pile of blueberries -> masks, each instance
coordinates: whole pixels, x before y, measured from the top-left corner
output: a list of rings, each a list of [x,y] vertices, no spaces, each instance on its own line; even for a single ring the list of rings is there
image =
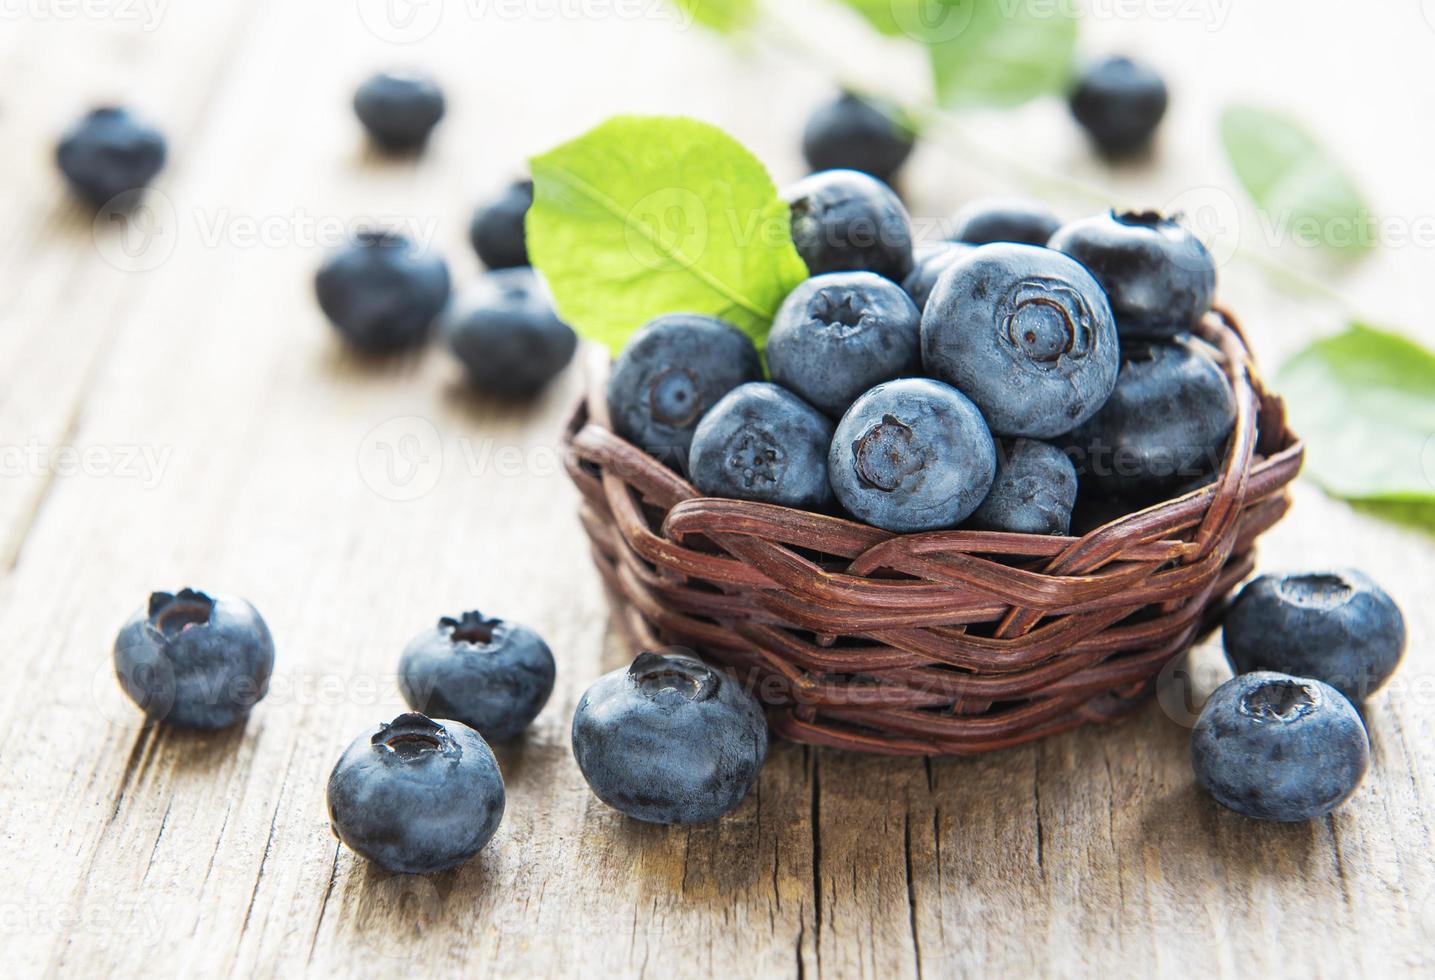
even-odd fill
[[[763,358],[741,330],[707,315],[671,313],[637,330],[615,363],[606,395],[613,428],[714,495],[849,516],[896,533],[966,528],[1029,534],[1066,534],[1204,485],[1218,466],[1235,421],[1234,396],[1215,352],[1192,332],[1214,299],[1215,264],[1200,242],[1177,223],[1152,212],[1108,213],[1065,224],[1041,204],[1017,200],[978,201],[955,215],[948,241],[917,244],[902,200],[885,184],[911,152],[911,137],[870,101],[847,95],[813,115],[803,145],[816,173],[788,188],[792,239],[812,274],[781,305]],[[1354,793],[1369,765],[1369,740],[1358,705],[1391,676],[1404,652],[1405,626],[1397,606],[1358,571],[1257,578],[1234,601],[1225,624],[1225,650],[1238,675],[1210,697],[1192,735],[1196,780],[1223,805],[1259,820],[1307,820],[1327,813]],[[486,846],[505,812],[505,786],[490,744],[520,736],[550,699],[556,662],[544,639],[522,625],[469,612],[421,632],[400,654],[400,690],[412,711],[361,733],[340,756],[327,786],[333,832],[358,853],[391,872],[431,873],[459,866]],[[477,387],[499,396],[529,397],[569,364],[577,342],[528,264],[523,226],[534,188],[523,180],[477,210],[469,234],[489,273],[453,299],[447,265],[394,232],[367,232],[325,261],[315,281],[320,307],[354,349],[378,354],[416,347],[437,322]],[[572,722],[573,755],[595,795],[629,817],[666,824],[712,821],[739,804],[757,781],[770,738],[760,703],[735,679],[683,651],[660,651],[602,677],[580,698]],[[241,724],[268,689],[276,647],[262,616],[245,599],[187,589],[154,595],[121,629],[113,653],[120,686],[153,721],[207,732]],[[61,138],[57,161],[77,195],[99,207],[146,185],[165,163],[164,137],[123,109],[100,109],[84,117]],[[1167,105],[1160,77],[1127,59],[1108,59],[1084,72],[1071,97],[1072,111],[1104,154],[1121,155],[1146,146]],[[442,91],[421,74],[383,73],[360,86],[353,107],[379,148],[400,154],[420,149],[445,113]]]

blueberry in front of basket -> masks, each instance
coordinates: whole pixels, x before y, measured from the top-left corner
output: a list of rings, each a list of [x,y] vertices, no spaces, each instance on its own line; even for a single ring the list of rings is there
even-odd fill
[[[1077,476],[1073,463],[1066,453],[1051,444],[1032,439],[1018,439],[999,443],[996,475],[990,492],[965,525],[975,529],[1046,535],[1066,535],[1069,531],[1078,488]]]
[[[1206,344],[1188,337],[1164,341],[1129,341],[1124,348],[1120,376],[1108,401],[1094,417],[1063,440],[1077,465],[1084,485],[1131,499],[1146,499],[1212,473],[1218,468],[1234,426],[1236,407],[1231,385]]]
[[[419,345],[427,338],[432,323],[449,299],[450,281],[447,265],[441,258],[425,253],[403,235],[386,231],[359,232],[354,241],[330,254],[316,275],[316,294],[322,310],[346,342],[362,352],[377,354],[389,353]]]
[[[573,716],[572,733],[573,755],[590,788],[601,801],[632,818],[662,824],[684,824],[710,822],[735,808],[755,785],[768,751],[768,728],[759,702],[730,676],[717,671],[689,653],[669,651],[641,653],[628,668],[605,674],[584,693]]]
[[[1406,626],[1400,609],[1387,593],[1364,573],[1349,569],[1285,575],[1262,575],[1245,586],[1227,614],[1223,634],[1225,649],[1233,667],[1239,674],[1269,669],[1324,681],[1358,704],[1382,686],[1399,666],[1406,644]]]
[[[751,339],[734,326],[712,317],[682,313],[659,316],[634,333],[616,360],[607,385],[607,403],[614,430],[625,439],[679,471],[686,472],[689,450],[695,429],[705,413],[729,391],[743,383],[762,379],[762,363]]]
[[[1085,266],[1106,291],[1122,337],[1168,337],[1188,331],[1212,308],[1216,277],[1214,259],[1197,237],[1179,223],[1154,212],[1108,212],[1065,224],[1049,241],[1050,248],[1063,252]]]
[[[509,740],[524,731],[544,707],[554,687],[555,663],[549,647],[536,632],[525,626],[469,611],[456,618],[442,617],[436,626],[419,634],[404,648],[399,667],[400,688],[409,707],[432,717],[454,719],[479,732],[488,741]]]
[[[847,511],[868,524],[893,532],[917,532],[953,528],[975,510],[990,491],[997,468],[994,442],[979,410],[965,395],[948,385],[932,379],[910,378],[883,383],[860,396],[837,425],[830,447],[829,468],[836,497]]]
[[[867,173],[888,183],[909,156],[915,143],[912,132],[896,119],[896,110],[876,101],[848,92],[817,108],[809,118],[803,133],[803,152],[809,167],[814,171],[849,169]]]
[[[526,398],[535,395],[571,362],[579,341],[574,331],[558,317],[545,287],[532,269],[525,267],[499,270],[480,275],[474,283],[456,295],[440,319],[440,332],[465,368],[470,382],[481,392],[508,398]]]
[[[1082,69],[1069,98],[1069,105],[1074,116],[1100,150],[1109,156],[1123,156],[1139,151],[1149,144],[1167,109],[1168,90],[1161,76],[1151,67],[1124,56],[1112,56],[1091,63]]]
[[[454,720],[433,720],[419,713],[408,713],[364,731],[349,745],[331,772],[327,787],[328,812],[334,835],[358,854],[389,872],[416,874],[436,873],[458,867],[482,850],[498,828],[505,809],[505,789],[497,762],[487,743],[476,731]]]
[[[818,410],[781,386],[767,382],[748,382],[725,394],[703,417],[693,436],[690,461],[692,482],[705,495],[748,500],[806,509],[822,509],[831,503],[832,493],[827,470],[827,455],[834,424]]]
[[[57,164],[73,192],[87,202],[98,207],[123,193],[146,187],[163,168],[167,153],[166,140],[156,128],[123,107],[101,107],[85,114],[62,134],[56,150]]]
[[[792,290],[778,311],[765,349],[772,379],[834,418],[839,417],[859,395],[881,381],[920,372],[920,313],[911,298],[895,283],[869,272],[842,272],[813,277]]]
[[[902,286],[920,311],[924,310],[936,282],[945,271],[971,250],[971,245],[955,242],[941,242],[917,247],[914,251],[914,264],[912,270],[902,282]]]
[[[952,240],[976,245],[1005,242],[1044,246],[1061,225],[1060,220],[1049,208],[1039,202],[1021,198],[983,198],[971,202],[960,209],[953,215],[950,236]]]
[[[253,605],[239,597],[185,588],[176,593],[157,592],[123,625],[114,644],[114,659],[117,677],[122,689],[152,720],[187,728],[215,731],[244,721],[253,706],[267,694],[276,651],[269,629]]]
[[[954,385],[975,402],[997,435],[1046,439],[1059,436],[1092,416],[1106,400],[1116,382],[1120,358],[1116,327],[1104,292],[1090,274],[1071,258],[1051,250],[1023,244],[999,243],[976,247],[940,276],[923,312],[922,327],[923,363],[928,374]]]
[[[478,206],[472,218],[469,229],[470,241],[479,258],[488,268],[493,270],[530,265],[527,249],[525,223],[526,215],[534,202],[534,186],[532,180],[524,179],[513,183],[501,193]]]
[[[851,170],[830,170],[813,174],[788,187],[783,193],[791,212],[791,233],[794,244],[812,275],[841,271],[870,271],[900,283],[913,268],[913,240],[910,216],[895,193],[888,186],[870,175]]]
[[[1294,822],[1316,819],[1334,810],[1355,792],[1368,769],[1370,753],[1367,730],[1353,705],[1335,689],[1317,680],[1264,671],[1237,676],[1217,689],[1206,703],[1192,733],[1191,752],[1197,782],[1223,806],[1254,819]]]
[[[423,145],[445,113],[445,101],[442,91],[432,79],[420,72],[379,72],[362,83],[356,91],[353,100],[355,113],[369,134],[380,147],[392,151],[412,150]]]

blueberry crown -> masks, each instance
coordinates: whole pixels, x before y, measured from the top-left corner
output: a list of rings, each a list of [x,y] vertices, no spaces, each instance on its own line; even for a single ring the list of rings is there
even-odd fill
[[[147,616],[150,626],[168,637],[175,637],[187,629],[208,624],[215,604],[214,600],[205,593],[187,587],[174,594],[161,592],[152,593],[149,600]]]
[[[429,753],[443,750],[451,740],[444,727],[421,713],[409,712],[396,717],[393,721],[380,725],[379,730],[371,737],[371,744],[406,760],[420,757]]]
[[[715,695],[720,685],[719,674],[696,657],[686,654],[669,654],[654,652],[643,652],[635,659],[628,672],[631,682],[645,695],[653,697],[664,691],[675,691],[689,701],[707,700]]]
[[[502,619],[485,617],[479,611],[468,611],[457,617],[444,617],[439,620],[438,628],[447,634],[454,645],[463,644],[478,646],[485,646],[491,644],[503,623]]]
[[[1243,695],[1240,702],[1240,712],[1261,721],[1293,722],[1312,711],[1320,701],[1319,691],[1311,685],[1292,679],[1276,679],[1263,682]]]

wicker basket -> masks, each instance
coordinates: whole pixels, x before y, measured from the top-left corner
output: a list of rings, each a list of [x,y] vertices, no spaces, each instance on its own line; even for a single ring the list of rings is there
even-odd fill
[[[1287,486],[1300,470],[1303,446],[1287,429],[1282,401],[1264,390],[1238,326],[1228,314],[1216,313],[1203,322],[1199,333],[1216,347],[1238,398],[1235,430],[1219,475],[1206,487],[1108,523],[1080,538],[969,531],[895,534],[844,519],[763,504],[703,497],[680,476],[610,431],[605,398],[606,370],[600,366],[568,431],[568,471],[584,497],[581,516],[620,625],[635,647],[686,646],[730,668],[755,686],[778,733],[800,742],[887,754],[968,754],[1010,746],[1124,714],[1149,694],[1162,667],[1211,627],[1226,595],[1252,570],[1252,543],[1289,509]]]

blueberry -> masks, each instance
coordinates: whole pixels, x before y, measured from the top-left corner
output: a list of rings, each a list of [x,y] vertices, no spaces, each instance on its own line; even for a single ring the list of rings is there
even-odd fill
[[[1005,242],[1044,246],[1060,226],[1060,221],[1050,209],[1038,202],[1017,198],[985,198],[971,202],[959,210],[952,218],[951,240],[978,245]]]
[[[555,662],[549,647],[538,634],[528,627],[468,611],[458,618],[441,618],[436,626],[416,636],[404,650],[399,667],[400,688],[409,707],[429,715],[460,721],[490,741],[509,740],[525,730],[546,704],[554,686]]]
[[[1332,686],[1354,702],[1364,700],[1394,673],[1405,651],[1406,629],[1402,613],[1387,593],[1362,572],[1350,569],[1280,576],[1264,575],[1246,585],[1228,612],[1223,631],[1225,650],[1237,673],[1272,670],[1314,678]]]
[[[481,851],[498,828],[505,808],[505,788],[494,753],[478,733],[456,721],[432,720],[418,713],[407,713],[363,732],[348,746],[331,773],[327,788],[329,818],[334,834],[355,852],[388,872],[426,875],[456,868]]]
[[[159,131],[123,107],[102,107],[87,113],[63,133],[57,147],[57,163],[73,192],[87,202],[98,207],[120,194],[145,187],[162,170],[167,154],[166,141]]]
[[[449,296],[450,282],[447,266],[441,258],[422,253],[410,240],[394,232],[360,232],[353,243],[334,252],[321,267],[316,278],[316,293],[322,310],[347,342],[363,352],[386,353],[419,345],[426,339],[432,322],[444,306]]]
[[[658,317],[633,334],[616,361],[607,386],[607,403],[614,430],[622,437],[679,470],[684,470],[693,434],[702,416],[726,393],[743,383],[763,378],[761,360],[751,340],[737,328],[715,318],[690,314],[672,314]]]
[[[1100,150],[1110,156],[1124,156],[1140,150],[1148,145],[1167,108],[1168,96],[1166,85],[1158,73],[1148,66],[1120,55],[1093,62],[1081,71],[1069,99],[1072,113]]]
[[[412,150],[424,144],[444,114],[445,100],[442,92],[435,82],[425,75],[409,72],[382,72],[372,76],[359,86],[353,98],[354,109],[359,119],[374,141],[381,147],[390,151]]]
[[[898,196],[885,184],[869,175],[852,170],[829,170],[810,175],[789,187],[783,194],[791,210],[791,234],[797,250],[814,276],[830,272],[856,270],[873,272],[900,283],[913,267],[912,223]]]
[[[1047,439],[1063,434],[1093,415],[1111,393],[1120,364],[1116,328],[1105,294],[1084,268],[1062,254],[1029,245],[1001,243],[978,246],[941,275],[925,308],[922,323],[923,362],[928,374],[955,385],[980,407],[994,433]]]
[[[953,264],[971,251],[971,245],[955,242],[942,242],[931,245],[919,246],[914,251],[914,265],[912,270],[902,282],[902,286],[920,311],[924,309],[938,278]]]
[[[124,624],[115,641],[114,656],[117,678],[125,693],[153,720],[191,729],[218,730],[242,722],[255,704],[267,694],[275,653],[272,637],[263,619],[251,604],[242,598],[218,594],[211,595],[188,588],[174,594],[157,592]]]
[[[1084,481],[1096,489],[1135,499],[1145,499],[1216,471],[1235,423],[1236,404],[1228,379],[1204,344],[1188,337],[1169,341],[1131,342],[1125,349],[1115,389],[1099,413],[1065,438]]]
[[[630,666],[604,675],[583,694],[575,712],[572,728],[573,754],[590,788],[601,801],[631,817],[656,824],[701,823],[714,820],[738,806],[756,782],[768,751],[768,730],[760,704],[731,677],[714,670],[695,657],[681,652],[641,653]]]
[[[458,294],[440,318],[440,329],[477,389],[503,397],[522,398],[533,396],[571,362],[579,340],[573,330],[558,318],[545,288],[531,268],[511,268],[483,274],[466,290]]]
[[[1051,239],[1048,246],[1069,255],[1088,269],[1106,291],[1122,337],[1135,336],[1169,337],[1190,330],[1210,310],[1215,290],[1215,264],[1202,242],[1181,225],[1154,212],[1119,212],[1112,211],[1064,225]]]
[[[914,532],[952,528],[970,515],[991,490],[996,470],[995,445],[979,410],[964,394],[941,382],[920,377],[882,383],[861,396],[840,420],[831,443],[829,465],[833,490],[844,508],[863,522],[894,532]]]
[[[1018,439],[999,447],[996,476],[989,494],[968,521],[967,526],[976,529],[1047,535],[1066,535],[1070,529],[1072,513],[1077,495],[1077,475],[1073,464],[1067,454],[1047,443],[1028,439]]]
[[[839,98],[816,109],[807,122],[803,136],[803,152],[809,167],[814,171],[849,169],[867,173],[888,183],[909,156],[914,146],[913,132],[896,120],[894,112],[875,102],[851,93],[844,93]]]
[[[470,241],[481,261],[490,269],[498,269],[530,265],[526,244],[525,218],[534,200],[534,186],[532,181],[526,179],[515,182],[497,196],[479,205],[472,218],[469,230]]]
[[[1355,793],[1369,766],[1369,739],[1364,725],[1351,703],[1333,688],[1317,680],[1270,672],[1257,672],[1236,677],[1218,688],[1207,702],[1192,733],[1191,749],[1196,781],[1222,805],[1253,819],[1294,822],[1314,819],[1329,813]]]
[[[856,397],[877,383],[920,371],[920,314],[910,297],[891,281],[867,272],[831,273],[809,279],[792,291],[779,309],[768,340],[767,357],[772,379],[834,418],[840,416]]]
[[[694,434],[691,449],[691,475],[695,486],[706,495],[758,501],[798,508],[821,509],[833,499],[827,471],[827,453],[833,430],[832,422],[819,411],[779,385],[766,382],[748,382],[725,394],[703,417]]]

